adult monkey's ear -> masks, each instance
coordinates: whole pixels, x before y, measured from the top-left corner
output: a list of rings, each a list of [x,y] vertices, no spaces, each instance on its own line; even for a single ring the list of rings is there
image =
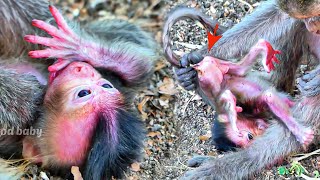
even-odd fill
[[[37,137],[27,136],[23,139],[23,148],[22,155],[25,160],[28,160],[32,162],[37,164],[40,163],[40,165],[43,161],[42,157],[40,153],[40,148],[37,146],[35,138]]]

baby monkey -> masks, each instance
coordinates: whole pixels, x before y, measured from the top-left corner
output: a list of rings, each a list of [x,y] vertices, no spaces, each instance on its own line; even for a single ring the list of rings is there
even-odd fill
[[[279,62],[275,55],[281,53],[273,48],[266,40],[259,40],[257,44],[251,48],[248,54],[240,61],[236,63],[225,61],[209,56],[205,57],[201,62],[192,66],[197,70],[200,87],[211,102],[213,102],[219,115],[217,119],[230,122],[231,129],[239,135],[237,136],[243,136],[242,132],[238,130],[237,121],[238,112],[247,112],[255,116],[259,116],[266,113],[272,112],[272,114],[279,118],[295,136],[300,143],[307,146],[313,139],[313,131],[309,128],[304,127],[297,122],[293,116],[291,108],[294,104],[287,95],[278,92],[272,88],[270,88],[270,83],[265,82],[262,76],[257,73],[248,72],[256,59],[261,53],[262,57],[262,63],[264,68],[268,73],[275,68],[273,62],[278,63]]]
[[[45,49],[29,51],[29,56],[33,58],[56,58],[57,60],[54,64],[48,67],[49,73],[48,85],[43,99],[43,113],[34,126],[38,129],[43,129],[42,137],[28,136],[23,140],[23,157],[40,164],[45,168],[62,175],[66,175],[71,166],[79,166],[84,175],[84,179],[105,179],[122,178],[126,169],[134,162],[140,159],[143,146],[144,132],[143,124],[133,106],[132,101],[138,89],[144,87],[153,71],[153,65],[156,55],[149,45],[153,44],[147,35],[133,25],[120,23],[114,24],[122,28],[117,35],[113,35],[113,30],[101,21],[102,26],[92,26],[96,29],[85,28],[78,34],[80,30],[71,28],[57,9],[52,6],[48,7],[58,27],[41,20],[32,19],[32,25],[48,33],[52,37],[43,37],[35,35],[27,35],[23,38],[29,43],[44,45]],[[131,27],[132,31],[141,39],[141,43],[133,38],[127,38],[130,34],[125,34],[127,27]],[[99,34],[99,28],[104,29]],[[98,35],[101,41],[97,40]]]
[[[229,121],[222,119],[215,118],[212,128],[213,136],[212,134],[212,139],[214,143],[215,147],[218,151],[232,151],[237,149],[235,148],[246,148],[258,137],[262,135],[269,126],[269,124],[266,117],[253,117],[247,114],[242,113],[238,113],[236,124],[242,136],[238,136],[238,134],[234,132]]]

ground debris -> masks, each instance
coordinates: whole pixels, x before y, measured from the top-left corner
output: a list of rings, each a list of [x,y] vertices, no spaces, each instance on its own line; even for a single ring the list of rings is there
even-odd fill
[[[163,56],[156,64],[155,71],[150,84],[148,88],[141,92],[136,99],[135,104],[141,115],[146,125],[147,133],[145,141],[145,153],[141,162],[132,164],[126,179],[134,180],[139,179],[176,179],[189,169],[186,165],[187,160],[196,155],[206,155],[217,156],[217,153],[210,141],[211,133],[211,126],[215,111],[192,92],[188,92],[179,87],[173,76],[172,68]],[[218,19],[220,25],[231,27],[239,21],[254,8],[258,6],[260,0],[179,0],[175,1],[167,0],[121,0],[117,1],[93,0],[55,0],[54,2],[59,5],[69,19],[76,20],[83,22],[87,21],[120,18],[137,24],[147,31],[152,33],[159,44],[161,44],[161,35],[164,17],[166,12],[176,5],[181,4],[200,9],[205,9],[205,13],[214,18]],[[171,30],[173,45],[173,49],[179,56],[206,45],[206,31],[195,23],[191,21],[180,21]],[[265,170],[255,178],[259,179],[285,179],[277,174],[277,167],[271,169]],[[302,164],[309,170],[319,169],[320,164],[318,158],[302,161]],[[42,170],[31,164],[27,174],[34,174],[28,177],[39,177]],[[309,69],[302,65],[301,74]],[[50,179],[56,179],[44,170]],[[160,47],[158,52],[162,54]],[[312,167],[307,166],[308,163]]]

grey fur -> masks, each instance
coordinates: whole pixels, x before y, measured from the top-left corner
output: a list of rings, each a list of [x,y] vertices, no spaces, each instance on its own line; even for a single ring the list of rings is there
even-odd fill
[[[308,33],[303,22],[292,18],[278,9],[275,0],[270,0],[260,5],[251,15],[246,17],[238,24],[224,33],[222,38],[215,44],[215,48],[211,50],[210,54],[218,58],[227,59],[238,58],[248,53],[249,49],[260,39],[264,39],[271,43],[274,47],[283,53],[277,56],[281,62],[277,67],[271,79],[273,80],[277,88],[288,92],[293,88],[295,73],[303,53],[302,51],[304,46],[306,46],[306,33]]]
[[[280,10],[277,4],[277,0],[270,0],[262,3],[251,15],[244,18],[241,22],[225,32],[220,40],[215,44],[208,55],[205,47],[200,52],[203,56],[211,55],[221,59],[240,59],[243,55],[247,54],[252,46],[260,39],[264,39],[270,42],[274,47],[283,53],[277,56],[281,62],[276,68],[271,79],[275,84],[278,89],[289,92],[293,87],[296,71],[301,59],[305,52],[314,54],[320,61],[319,44],[319,36],[314,36],[307,30],[303,21],[292,18],[287,14]],[[200,167],[191,171],[187,172],[183,179],[247,179],[253,174],[274,163],[277,159],[282,158],[290,154],[301,150],[301,146],[291,134],[287,128],[275,121],[274,123],[261,138],[257,138],[249,148],[228,154],[221,158],[213,159],[212,157],[206,158],[201,158],[197,157],[191,160],[189,165],[194,166],[203,163]],[[320,109],[318,108],[320,104],[320,95],[313,97],[302,97],[292,111],[297,113],[295,118],[317,130],[319,129]],[[180,83],[188,82],[190,81],[195,82],[193,86],[189,83],[184,87],[197,87],[196,91],[205,99],[206,99],[197,83],[197,77],[191,78],[193,76],[192,71],[186,70],[189,64],[181,69],[186,69],[184,74],[182,71],[176,71]],[[319,83],[317,78],[310,78],[304,83],[313,87],[304,92],[306,93],[318,92]],[[305,51],[304,47],[309,47],[309,52]],[[312,96],[317,94],[308,94]],[[310,75],[312,77],[317,77]]]
[[[1,24],[0,33],[0,56],[6,58],[19,57],[20,55],[24,55],[29,51],[37,48],[37,46],[27,42],[23,40],[24,35],[29,34],[33,34],[38,31],[31,25],[31,20],[37,18],[37,19],[46,20],[52,16],[48,10],[48,3],[45,1],[35,1],[9,0],[0,0],[0,26]],[[19,11],[16,10],[19,9]]]
[[[266,131],[262,137],[255,140],[251,146],[246,149],[240,150],[237,152],[227,154],[221,158],[214,159],[210,156],[208,159],[200,158],[193,160],[191,165],[204,163],[198,168],[192,171],[187,172],[182,179],[215,179],[219,180],[240,179],[248,179],[253,174],[258,172],[267,166],[273,164],[277,160],[285,157],[292,153],[294,153],[302,150],[302,148],[295,138],[284,125],[275,121]],[[319,130],[320,108],[313,108],[315,107],[319,107],[320,103],[320,96],[310,98],[302,98],[293,109],[293,112],[297,112],[300,114],[296,114],[296,119],[300,120],[300,122]],[[319,135],[316,136],[314,142],[317,143],[317,139]]]
[[[0,66],[0,77],[0,128],[5,127],[20,127],[25,128],[35,124],[37,128],[54,126],[54,124],[48,124],[42,102],[42,95],[45,91],[45,88],[41,86],[33,76],[29,75],[23,75],[7,71],[4,67],[8,64],[14,64],[25,61],[29,62],[44,74],[44,71],[52,61],[36,59],[31,59],[26,56],[28,51],[38,49],[37,46],[27,43],[23,40],[23,36],[27,34],[37,34],[40,31],[31,26],[31,19],[37,19],[46,20],[52,16],[49,12],[48,1],[44,0],[0,0]],[[117,60],[108,57],[122,56],[124,52],[126,56],[134,57],[135,62],[134,67],[138,71],[132,71],[132,79],[122,79],[120,74],[116,74],[116,68],[107,70],[102,67],[95,67],[105,78],[112,82],[114,86],[124,94],[126,102],[122,110],[137,112],[132,101],[139,90],[146,87],[149,80],[153,72],[155,60],[157,59],[156,46],[150,35],[146,33],[141,29],[127,22],[123,21],[114,20],[106,22],[101,21],[88,23],[81,26],[74,23],[73,28],[83,39],[97,43],[102,47],[106,46],[110,52],[117,52],[108,56],[104,60],[108,61]],[[0,156],[6,156],[15,153],[21,156],[22,146],[21,141],[23,136],[1,136],[0,141]],[[33,138],[42,150],[48,147],[48,141],[41,141],[37,137],[29,136],[27,138]],[[139,154],[141,149],[132,149],[131,154]],[[61,168],[69,172],[69,167],[53,167],[49,170]],[[122,72],[128,70],[125,64],[121,64]],[[60,166],[58,161],[54,159],[53,166]],[[141,129],[133,129],[133,132],[142,132],[142,126]],[[131,137],[137,138],[143,133],[136,136],[129,136],[129,142]],[[138,138],[142,146],[143,138]],[[123,132],[123,136],[127,137],[125,132]],[[115,159],[124,157],[114,157]],[[45,155],[48,151],[43,153]],[[128,63],[130,59],[126,61]]]
[[[43,88],[34,76],[29,75],[25,74],[25,75],[18,74],[13,71],[2,69],[4,67],[0,67],[0,90],[1,94],[0,99],[0,108],[2,112],[0,114],[0,128],[10,128],[14,127],[19,128],[23,128],[33,123],[39,101],[42,97],[42,92]]]
[[[173,25],[180,20],[187,19],[191,19],[195,21],[199,21],[208,31],[213,32],[216,24],[219,23],[215,20],[213,20],[209,17],[203,13],[200,12],[194,9],[183,6],[178,6],[171,10],[167,15],[163,29],[162,42],[164,51],[167,58],[171,63],[173,65],[177,67],[181,67],[179,66],[185,67],[183,64],[178,61],[178,58],[173,52],[170,41],[170,30]],[[225,27],[219,26],[217,33],[219,35],[223,33],[226,29]]]

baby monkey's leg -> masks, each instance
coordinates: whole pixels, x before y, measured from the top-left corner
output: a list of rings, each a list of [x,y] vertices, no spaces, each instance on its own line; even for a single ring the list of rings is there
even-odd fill
[[[313,140],[314,134],[313,130],[309,128],[305,127],[297,122],[295,118],[294,118],[290,107],[288,103],[283,100],[278,92],[274,91],[276,90],[269,89],[269,90],[264,91],[260,97],[259,96],[259,100],[267,104],[272,112],[279,118],[282,120],[282,121],[287,127],[296,137],[299,142],[306,146],[307,145]]]
[[[241,136],[241,134],[238,128],[236,123],[237,119],[237,114],[238,112],[242,112],[242,108],[238,106],[236,106],[236,98],[232,93],[230,90],[225,90],[221,95],[219,98],[220,105],[221,103],[223,113],[221,115],[220,113],[218,119],[223,119],[229,121],[232,129],[240,136]]]
[[[268,73],[275,69],[273,62],[278,63],[280,61],[276,58],[275,54],[280,54],[280,51],[274,49],[268,41],[262,39],[260,40],[259,40],[257,44],[252,47],[249,52],[245,57],[241,59],[241,61],[237,63],[233,63],[228,61],[220,61],[221,64],[225,64],[229,66],[229,70],[228,72],[229,74],[233,74],[239,76],[245,76],[245,75],[251,68],[251,67],[256,61],[259,55],[262,55],[262,63],[264,68]]]

